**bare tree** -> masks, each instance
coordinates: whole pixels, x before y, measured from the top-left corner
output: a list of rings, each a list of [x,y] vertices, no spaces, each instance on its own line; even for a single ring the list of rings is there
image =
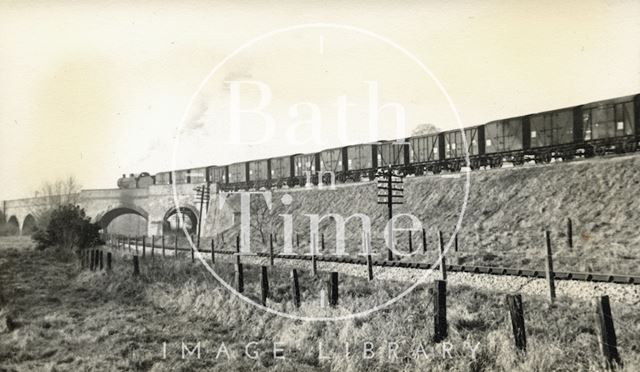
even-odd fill
[[[430,123],[427,123],[416,126],[412,132],[412,135],[415,136],[431,134],[440,132],[441,130],[435,125]]]
[[[260,236],[261,242],[264,246],[267,242],[267,235],[271,233],[272,228],[272,224],[271,211],[268,207],[266,201],[261,198],[256,198],[256,200],[252,200],[250,206],[250,210],[251,216],[250,220],[251,230],[255,229],[259,232]]]
[[[77,205],[79,200],[81,186],[74,176],[70,176],[51,182],[44,182],[36,192],[36,196],[40,199],[36,208],[33,212],[39,228],[43,228],[47,226],[51,212],[58,207],[65,205]]]

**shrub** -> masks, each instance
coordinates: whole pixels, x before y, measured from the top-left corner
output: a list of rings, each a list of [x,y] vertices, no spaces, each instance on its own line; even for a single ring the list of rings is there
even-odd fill
[[[32,238],[37,244],[37,248],[42,249],[49,247],[55,246],[69,252],[75,248],[84,248],[94,246],[101,243],[99,234],[100,226],[90,222],[90,218],[86,216],[85,211],[78,206],[70,205],[62,205],[51,211],[48,223],[44,230],[39,229],[33,234]]]

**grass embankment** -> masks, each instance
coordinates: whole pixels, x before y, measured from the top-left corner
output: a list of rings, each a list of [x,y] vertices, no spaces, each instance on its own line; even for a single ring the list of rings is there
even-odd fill
[[[2,290],[0,348],[0,370],[185,370],[304,370],[377,371],[404,370],[599,370],[601,366],[594,306],[564,298],[559,299],[557,307],[550,309],[543,299],[524,297],[529,352],[515,353],[503,293],[479,292],[467,287],[448,288],[449,336],[445,345],[430,342],[433,333],[431,286],[419,288],[391,307],[363,318],[334,322],[303,322],[268,314],[231,295],[198,264],[194,265],[188,260],[145,259],[141,265],[142,274],[137,278],[131,278],[131,262],[121,256],[116,256],[113,273],[80,271],[77,262],[61,262],[54,253],[6,248],[0,250]],[[288,272],[271,269],[270,274],[271,297],[269,307],[293,314],[310,316],[337,315],[368,308],[400,293],[406,285],[347,277],[340,278],[340,305],[334,309],[320,307],[319,296],[326,274],[314,280],[308,271],[300,274],[303,307],[296,311],[291,302]],[[613,306],[622,358],[628,371],[640,369],[640,328],[637,309]],[[256,300],[259,294],[259,267],[245,267],[246,294]],[[191,348],[201,342],[201,360],[193,356],[181,359],[181,345],[183,341]],[[228,281],[234,276],[230,265],[218,264],[215,269]],[[273,358],[274,343],[284,350],[284,360]],[[374,355],[366,360],[367,341],[373,345]],[[251,354],[258,352],[256,360],[244,355],[247,345]],[[389,355],[397,342],[397,360]],[[319,343],[323,354],[331,359],[319,359]],[[229,352],[216,355],[223,345]],[[163,358],[163,342],[168,354]],[[443,352],[443,345],[451,352]]]
[[[640,200],[637,196],[640,173],[636,171],[640,165],[640,155],[603,158],[539,166],[529,166],[472,172],[469,197],[459,237],[460,252],[449,251],[451,263],[540,269],[544,268],[546,251],[543,230],[551,229],[556,270],[638,274],[640,265],[640,233],[636,221],[640,220]],[[252,232],[256,247],[260,245],[259,227],[267,233],[272,230],[278,233],[277,251],[282,250],[283,214],[293,215],[295,233],[299,234],[303,250],[308,252],[309,218],[303,215],[336,213],[346,218],[355,213],[365,213],[372,221],[373,250],[380,252],[384,249],[382,235],[387,219],[387,206],[376,204],[376,183],[343,185],[334,190],[318,190],[304,191],[298,188],[274,192],[272,211],[263,214],[254,209]],[[428,254],[422,254],[422,238],[420,232],[413,235],[413,250],[421,252],[409,260],[433,262],[436,257],[438,230],[442,230],[446,241],[450,239],[464,200],[465,175],[411,177],[406,179],[403,205],[395,205],[395,213],[410,213],[418,217],[426,229]],[[361,249],[360,221],[352,219],[346,227],[347,248],[352,254]],[[335,230],[333,222],[322,221],[320,231],[325,233],[327,251],[335,252]],[[574,249],[567,248],[567,217],[573,220]],[[227,232],[225,239],[228,247],[233,243],[240,225],[238,220],[234,231]],[[405,253],[408,249],[408,232],[398,236],[400,246]],[[284,206],[280,199],[286,191],[293,196],[293,204]],[[232,196],[229,205],[239,212],[238,196]],[[210,209],[210,218],[216,213]]]

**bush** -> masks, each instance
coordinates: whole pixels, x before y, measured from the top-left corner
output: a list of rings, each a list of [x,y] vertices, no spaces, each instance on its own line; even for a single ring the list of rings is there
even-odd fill
[[[44,249],[48,247],[58,247],[65,251],[69,252],[76,248],[83,248],[95,246],[101,243],[99,234],[100,226],[90,222],[90,218],[86,216],[85,211],[78,206],[70,205],[62,205],[51,211],[46,229],[39,229],[33,234],[32,238],[36,243],[38,249]]]

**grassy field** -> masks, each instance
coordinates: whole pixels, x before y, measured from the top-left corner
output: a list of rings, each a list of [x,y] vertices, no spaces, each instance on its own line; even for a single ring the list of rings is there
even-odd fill
[[[514,350],[509,317],[504,304],[505,293],[481,292],[465,287],[448,288],[449,336],[446,343],[434,344],[431,286],[421,287],[390,307],[363,318],[332,322],[305,322],[269,314],[233,296],[207,273],[200,264],[191,264],[190,260],[146,260],[141,263],[141,277],[131,278],[131,261],[121,256],[116,256],[112,273],[81,271],[76,259],[50,251],[33,251],[23,239],[0,240],[1,307],[0,312],[0,370],[117,370],[188,371],[202,369],[223,371],[246,370],[301,371],[309,370],[370,371],[454,370],[470,371],[602,370],[594,305],[563,298],[551,309],[542,298],[524,297],[529,352],[521,353]],[[315,279],[307,272],[300,273],[302,307],[296,310],[291,302],[288,272],[272,269],[270,273],[271,297],[268,306],[290,314],[309,316],[340,315],[369,308],[399,294],[407,284],[388,282],[373,282],[351,277],[340,277],[340,303],[336,308],[322,307],[320,299],[326,273]],[[625,371],[640,370],[640,318],[637,308],[612,304]],[[256,300],[259,295],[259,267],[246,267],[246,295]],[[233,273],[229,265],[219,264],[214,268],[223,278],[233,284]],[[182,358],[182,342],[191,350],[200,342],[201,359],[194,354]],[[283,350],[284,359],[274,358],[274,348]]]

